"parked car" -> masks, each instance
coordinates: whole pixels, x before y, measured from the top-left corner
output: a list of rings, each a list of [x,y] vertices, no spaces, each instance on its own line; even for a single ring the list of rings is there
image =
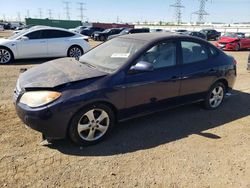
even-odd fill
[[[79,61],[72,59],[64,58],[39,65],[21,74],[18,80],[14,95],[14,101],[18,115],[26,125],[40,132],[48,139],[59,139],[69,136],[77,145],[90,145],[98,142],[108,135],[117,122],[183,104],[203,101],[207,109],[217,109],[223,102],[225,94],[233,87],[236,77],[236,62],[233,57],[229,56],[211,44],[201,39],[183,35],[162,33],[145,33],[120,36],[103,43],[82,56]]]
[[[95,32],[101,32],[105,30],[103,28],[93,27],[89,27],[84,29],[80,32],[82,35],[89,36],[89,37]]]
[[[204,29],[200,31],[202,33],[206,35],[207,40],[216,40],[221,36],[221,32],[219,32],[213,29]]]
[[[93,39],[97,41],[105,41],[107,40],[109,36],[118,34],[122,31],[123,31],[124,28],[110,28],[112,29],[107,29],[102,32],[99,32],[95,33]]]
[[[165,30],[163,29],[150,29],[150,32],[165,32]]]
[[[58,57],[62,57],[66,56],[78,58],[79,57],[90,49],[90,45],[85,41],[86,37],[82,36],[82,35],[71,32],[65,29],[49,27],[35,27],[21,32],[12,36],[7,39],[0,39],[0,64],[4,64],[9,63],[15,59],[38,58]]]
[[[235,33],[227,33],[220,37],[220,38],[217,43],[214,44],[219,48],[223,49],[224,50],[233,50],[238,51],[242,49],[245,49],[250,48],[250,38],[246,38],[244,35]]]
[[[204,39],[206,39],[206,35],[205,35],[202,33],[194,31],[187,31],[189,32],[184,32],[183,34],[192,36]]]
[[[79,26],[75,28],[70,28],[69,31],[80,33],[85,29],[88,27],[83,26]]]
[[[182,34],[188,32],[187,30],[183,29],[178,29],[180,30],[175,30],[176,33]]]
[[[4,31],[4,26],[2,25],[0,25],[0,31]]]
[[[116,37],[128,34],[143,33],[148,33],[150,32],[149,28],[138,28],[134,29],[132,28],[129,28],[122,30],[119,34],[111,35],[108,37],[108,41],[109,40]]]
[[[250,54],[249,52],[248,61],[247,70],[250,70]]]

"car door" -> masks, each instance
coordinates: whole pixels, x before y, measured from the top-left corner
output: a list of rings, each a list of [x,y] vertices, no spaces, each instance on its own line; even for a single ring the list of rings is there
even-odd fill
[[[46,29],[48,30],[43,30],[42,36],[47,39],[48,47],[48,57],[56,57],[67,56],[67,51],[69,47],[70,41],[70,37],[74,36],[74,34],[69,32],[59,30],[51,29]]]
[[[211,67],[211,63],[209,59],[209,52],[208,47],[204,44],[198,41],[190,40],[184,40],[180,41],[181,45],[182,57],[182,63],[181,67],[182,73],[182,77],[180,89],[180,96],[188,96],[188,95],[199,98],[199,94],[201,94],[204,92],[208,91],[208,90],[212,83],[214,77],[216,73],[215,69]]]
[[[246,37],[240,39],[241,47],[242,48],[250,48],[250,38],[244,38]]]
[[[149,111],[153,111],[161,108],[165,108],[169,105],[175,105],[176,100],[172,100],[179,96],[180,82],[181,72],[180,67],[178,63],[178,59],[176,43],[171,41],[166,42],[158,43],[144,53],[136,62],[145,61],[154,65],[154,70],[149,72],[144,72],[133,74],[128,73],[125,80],[126,96],[126,109],[134,109],[127,112],[129,116],[137,114],[142,112]]]
[[[17,44],[17,48],[19,56],[19,58],[37,58],[46,57],[48,48],[47,47],[47,39],[46,39],[41,36],[42,32],[42,30],[37,30],[39,31],[33,31],[23,36],[28,38],[25,39],[21,37],[18,41]]]

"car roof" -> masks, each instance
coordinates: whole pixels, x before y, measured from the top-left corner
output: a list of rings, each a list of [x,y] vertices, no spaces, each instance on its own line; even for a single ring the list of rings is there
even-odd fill
[[[138,40],[150,41],[154,41],[163,39],[172,38],[182,37],[183,35],[176,33],[167,32],[163,33],[141,33],[126,35],[119,36],[119,38],[133,39]]]

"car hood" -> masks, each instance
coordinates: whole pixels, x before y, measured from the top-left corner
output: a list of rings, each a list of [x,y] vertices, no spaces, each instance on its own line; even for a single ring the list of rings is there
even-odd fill
[[[64,84],[83,80],[93,78],[95,78],[107,75],[109,73],[102,72],[96,69],[90,67],[75,60],[71,58],[60,58],[62,59],[53,60],[37,66],[28,70],[20,75],[18,83],[20,83],[18,87],[27,89],[30,88],[53,88]]]
[[[221,37],[219,41],[218,42],[228,43],[233,42],[239,40],[237,38],[227,37]]]
[[[1,45],[8,43],[12,41],[12,40],[7,39],[3,38],[0,38],[0,44],[3,44]]]

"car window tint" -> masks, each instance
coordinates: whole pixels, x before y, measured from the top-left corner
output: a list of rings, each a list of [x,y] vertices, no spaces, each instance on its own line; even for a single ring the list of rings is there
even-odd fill
[[[209,47],[211,55],[214,56],[216,56],[218,53],[216,49],[212,47]]]
[[[181,44],[182,46],[183,62],[185,64],[193,63],[201,61],[208,59],[208,53],[206,47],[203,45],[198,43],[185,41],[182,41]]]
[[[142,56],[139,60],[140,61],[145,61],[152,64],[155,69],[156,69],[173,66],[176,65],[176,47],[175,43],[171,42],[165,42],[167,43],[162,43],[155,46],[150,49],[145,53]]]
[[[57,30],[43,30],[42,34],[42,38],[55,38],[70,37],[76,35],[74,34],[69,32]]]
[[[35,31],[30,33],[29,33],[25,35],[27,37],[32,40],[36,39],[40,39],[41,37],[41,31]]]

